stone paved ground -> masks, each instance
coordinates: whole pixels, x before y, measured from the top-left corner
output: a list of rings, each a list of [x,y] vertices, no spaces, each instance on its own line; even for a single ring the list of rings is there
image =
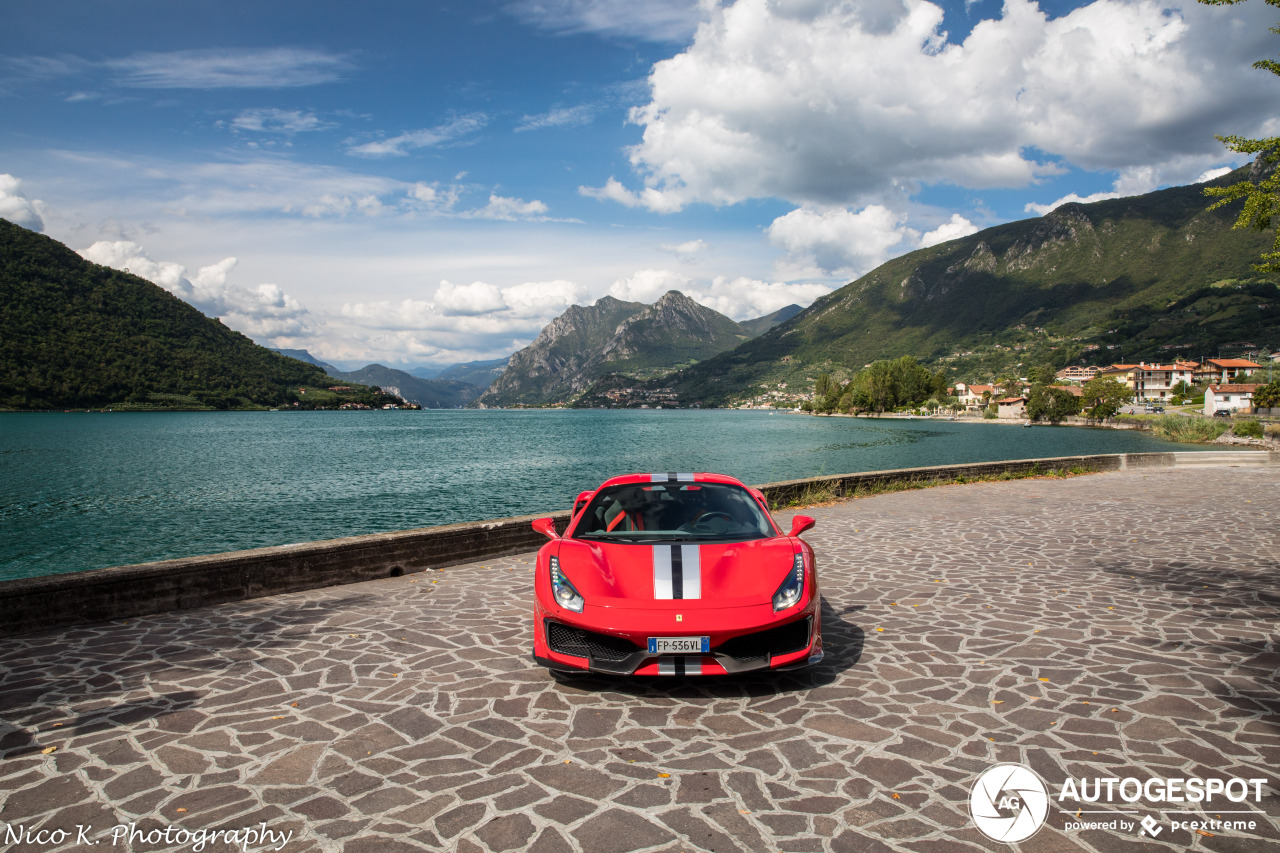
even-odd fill
[[[531,556],[215,608],[0,641],[0,822],[29,831],[67,829],[72,838],[0,844],[3,850],[88,850],[75,838],[77,825],[104,850],[194,849],[155,837],[111,845],[110,827],[134,822],[139,830],[261,827],[293,834],[286,851],[815,851],[1008,850],[980,836],[966,815],[967,794],[977,774],[1000,761],[1028,762],[1054,789],[1068,776],[1267,777],[1262,805],[1214,806],[1252,809],[1256,830],[1205,835],[1164,829],[1158,841],[1114,830],[1064,831],[1060,810],[1022,851],[1280,850],[1280,650],[1280,466],[1136,471],[1054,480],[984,483],[886,495],[813,511],[825,606],[827,660],[810,674],[716,680],[558,683],[528,660]]]

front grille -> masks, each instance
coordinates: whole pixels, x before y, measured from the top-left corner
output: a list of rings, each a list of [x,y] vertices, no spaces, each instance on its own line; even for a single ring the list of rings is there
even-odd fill
[[[638,646],[626,639],[580,629],[552,621],[547,621],[547,638],[550,649],[557,653],[581,657],[588,657],[594,661],[619,662],[639,650]]]
[[[810,638],[810,619],[806,618],[782,626],[751,634],[739,636],[727,641],[719,646],[716,651],[738,660],[748,660],[779,656],[800,651],[808,646]]]

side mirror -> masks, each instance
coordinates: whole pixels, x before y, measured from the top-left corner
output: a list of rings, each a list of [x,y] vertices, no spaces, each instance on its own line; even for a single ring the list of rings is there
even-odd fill
[[[798,515],[793,518],[793,525],[788,535],[793,537],[798,536],[814,526],[816,522],[814,518],[808,516]]]
[[[546,536],[551,540],[555,540],[560,538],[555,529],[555,523],[553,518],[542,518],[533,521],[531,526],[533,530]]]

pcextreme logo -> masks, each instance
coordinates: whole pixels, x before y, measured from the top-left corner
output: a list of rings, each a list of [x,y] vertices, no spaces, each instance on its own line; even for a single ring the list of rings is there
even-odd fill
[[[1001,764],[990,768],[980,775],[972,787],[969,800],[970,813],[976,827],[992,840],[1016,843],[1031,837],[1044,825],[1048,814],[1050,797],[1046,785],[1034,771],[1020,764]]]

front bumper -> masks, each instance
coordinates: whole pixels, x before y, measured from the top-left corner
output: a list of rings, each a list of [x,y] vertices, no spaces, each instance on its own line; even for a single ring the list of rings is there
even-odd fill
[[[710,653],[694,655],[654,655],[641,645],[645,638],[637,634],[622,636],[596,631],[545,616],[538,627],[541,635],[535,644],[534,661],[556,670],[581,670],[620,675],[699,675],[734,674],[758,670],[799,668],[816,663],[822,658],[821,634],[815,610],[801,612],[798,618],[779,624],[719,637],[713,632]]]

